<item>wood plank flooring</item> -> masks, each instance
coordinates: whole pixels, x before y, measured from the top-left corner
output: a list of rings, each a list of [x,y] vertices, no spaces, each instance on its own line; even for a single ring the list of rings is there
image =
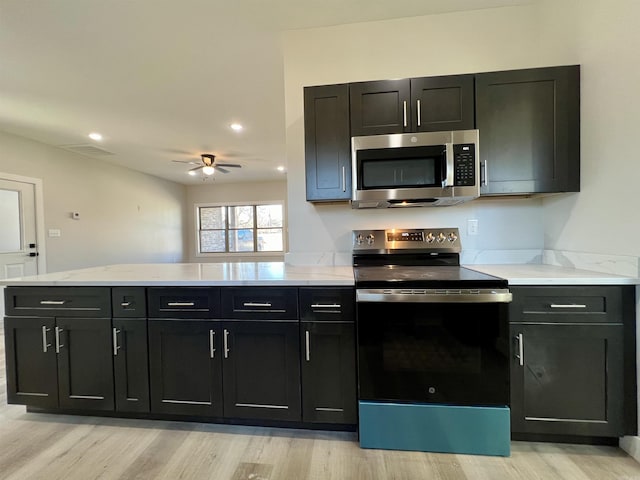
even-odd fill
[[[277,480],[532,480],[560,479],[573,480],[640,480],[640,464],[619,448],[611,447],[523,442],[512,442],[512,454],[509,458],[360,449],[354,433],[221,425],[183,422],[156,421],[27,413],[24,406],[7,405],[4,360],[4,338],[0,325],[0,480],[90,480],[94,479]]]

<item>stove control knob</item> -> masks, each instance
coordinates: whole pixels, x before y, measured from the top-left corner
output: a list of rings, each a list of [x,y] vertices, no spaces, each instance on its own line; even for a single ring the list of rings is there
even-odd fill
[[[450,234],[449,232],[448,238],[449,242],[454,243],[457,239],[458,237],[455,232],[451,232]]]
[[[426,241],[429,243],[433,243],[435,239],[435,238],[434,234],[430,232],[431,233],[428,233],[426,237]]]
[[[373,245],[375,240],[374,235],[372,234],[368,234],[366,238],[368,246],[369,245]]]
[[[441,233],[438,234],[437,238],[437,242],[440,243],[444,242],[446,238],[445,234],[441,232]]]
[[[364,238],[362,234],[357,234],[355,238],[355,244],[358,245],[362,245]]]

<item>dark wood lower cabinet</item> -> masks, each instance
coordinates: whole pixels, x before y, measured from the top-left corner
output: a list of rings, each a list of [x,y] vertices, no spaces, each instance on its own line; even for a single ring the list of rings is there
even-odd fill
[[[621,325],[541,325],[511,325],[511,336],[522,342],[522,359],[514,356],[511,372],[511,393],[512,432],[591,436],[623,436],[623,329]]]
[[[206,320],[160,319],[150,319],[148,323],[151,411],[156,413],[216,417],[222,416],[222,388],[220,322]]]
[[[300,330],[303,347],[301,369],[303,422],[318,423],[356,424],[357,420],[355,338],[355,327],[353,322],[301,322]]]
[[[41,408],[55,408],[79,410],[114,410],[113,366],[111,356],[111,320],[107,318],[81,318],[13,317],[5,319],[5,335],[7,358],[8,402],[28,405]]]
[[[224,417],[272,420],[301,421],[301,416],[299,326],[298,321],[275,321],[267,320],[251,321],[223,321],[223,343]]]
[[[150,408],[147,333],[147,318],[113,318],[113,354],[115,397],[115,411],[130,412],[149,412]]]
[[[58,408],[58,386],[56,353],[54,343],[55,318],[19,317],[7,317],[4,321],[4,328],[7,382],[7,400],[9,404],[21,404],[44,408]]]
[[[82,410],[86,409],[103,410],[114,410],[113,366],[111,348],[111,318],[56,318],[56,324],[58,339],[58,368],[59,404],[60,408]]]

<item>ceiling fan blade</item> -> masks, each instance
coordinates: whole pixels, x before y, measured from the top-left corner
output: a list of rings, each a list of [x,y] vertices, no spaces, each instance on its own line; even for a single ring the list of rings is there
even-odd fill
[[[172,162],[179,163],[190,164],[197,165],[200,163],[198,162],[183,160],[172,160]]]
[[[202,165],[197,167],[196,167],[189,170],[187,171],[196,171],[201,169],[205,167]]]
[[[238,164],[220,163],[216,163],[217,166],[225,167],[242,168],[242,166]]]
[[[218,164],[214,164],[213,167],[214,169],[223,173],[229,173],[229,170],[226,170],[226,169],[219,166]]]

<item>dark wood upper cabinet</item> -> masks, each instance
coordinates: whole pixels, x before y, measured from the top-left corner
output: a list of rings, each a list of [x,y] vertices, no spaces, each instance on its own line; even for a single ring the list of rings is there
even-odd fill
[[[470,129],[474,128],[474,75],[459,75],[350,83],[350,98],[351,132],[352,136]]]
[[[578,192],[580,188],[580,71],[578,65],[482,73],[475,75],[476,101],[476,126],[480,132],[480,156],[482,175],[481,195],[495,195],[570,192]]]
[[[351,164],[349,118],[349,88],[347,84],[304,87],[304,121],[305,141],[306,201],[342,201],[351,199]]]

